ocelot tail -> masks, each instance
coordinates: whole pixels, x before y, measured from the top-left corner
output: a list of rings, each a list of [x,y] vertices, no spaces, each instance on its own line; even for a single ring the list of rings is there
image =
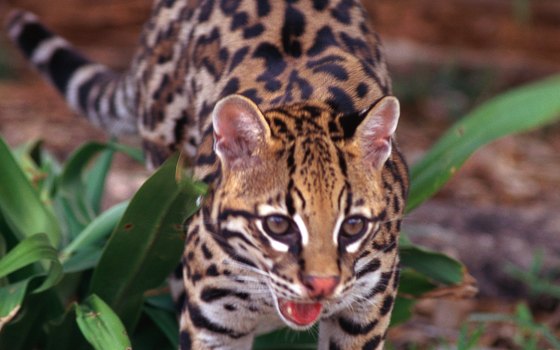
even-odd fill
[[[180,318],[180,349],[251,349],[254,336],[284,326],[303,331],[319,323],[319,349],[382,349],[399,280],[398,235],[408,187],[407,167],[396,146],[394,135],[399,116],[399,101],[393,96],[379,37],[372,29],[363,6],[356,0],[157,0],[141,37],[140,44],[128,70],[119,74],[82,56],[70,44],[47,29],[31,13],[15,11],[8,21],[8,34],[38,70],[62,93],[70,105],[109,133],[139,132],[149,164],[159,166],[172,152],[181,151],[192,161],[196,178],[210,185],[200,209],[188,223],[183,259],[184,303]]]

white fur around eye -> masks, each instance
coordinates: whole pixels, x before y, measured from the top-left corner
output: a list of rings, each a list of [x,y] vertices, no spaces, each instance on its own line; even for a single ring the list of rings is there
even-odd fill
[[[259,217],[263,217],[276,214],[288,216],[285,213],[286,209],[282,207],[273,206],[268,204],[260,204],[257,209]],[[259,219],[256,223],[258,228],[264,236],[268,238],[272,248],[280,252],[286,252],[289,250],[289,246],[286,244],[278,241],[273,238],[267,234],[262,225],[262,223]]]
[[[365,237],[367,236],[367,234],[365,235],[357,241],[351,244],[346,247],[346,251],[349,253],[354,253],[357,251]]]
[[[262,204],[257,207],[258,215],[262,217],[274,214],[279,214],[288,216],[285,214],[286,210],[282,207],[279,207],[266,204]]]
[[[358,241],[354,242],[346,247],[346,251],[349,253],[355,253],[359,248],[364,240],[371,235],[371,231],[377,231],[379,227],[379,224],[377,223],[372,226],[371,222],[366,223],[368,226],[367,231]]]
[[[344,221],[344,216],[342,213],[337,219],[337,221],[336,221],[333,233],[333,242],[335,246],[338,246],[338,238],[340,231],[341,226],[343,221]]]
[[[257,228],[258,228],[265,237],[269,240],[271,247],[277,251],[282,252],[288,252],[289,248],[290,247],[286,244],[278,241],[266,234],[266,232],[264,229],[260,220],[259,219],[256,223]]]
[[[229,218],[225,224],[226,229],[237,232],[246,232],[247,230],[247,223],[245,219],[241,218]]]
[[[309,241],[309,234],[306,226],[303,220],[299,214],[295,214],[293,218],[293,219],[297,226],[300,233],[301,237],[302,246],[306,247]]]

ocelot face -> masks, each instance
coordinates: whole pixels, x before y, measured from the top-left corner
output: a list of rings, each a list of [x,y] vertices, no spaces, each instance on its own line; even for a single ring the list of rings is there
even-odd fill
[[[269,288],[280,316],[291,328],[304,329],[310,327],[323,315],[327,315],[365,296],[365,292],[374,289],[380,278],[379,274],[369,275],[365,286],[360,277],[373,271],[371,264],[379,266],[382,253],[372,248],[372,242],[388,239],[380,228],[385,218],[385,196],[381,178],[381,170],[391,151],[391,139],[398,117],[398,102],[392,97],[385,97],[363,115],[354,118],[364,118],[352,134],[340,127],[339,118],[324,105],[296,105],[263,113],[248,99],[238,96],[231,96],[219,102],[214,112],[215,149],[222,163],[222,178],[216,190],[215,203],[220,229],[219,235],[228,242],[233,260],[258,273]]]

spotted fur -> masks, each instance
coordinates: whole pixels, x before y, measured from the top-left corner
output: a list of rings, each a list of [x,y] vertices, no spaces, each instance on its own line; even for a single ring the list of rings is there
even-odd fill
[[[183,261],[184,304],[181,315],[181,349],[250,349],[254,336],[286,325],[298,329],[310,328],[315,321],[296,322],[298,317],[287,316],[285,305],[306,307],[317,304],[321,311],[319,318],[319,349],[382,349],[398,284],[398,235],[408,187],[407,167],[396,146],[394,133],[399,115],[398,101],[393,97],[379,38],[370,26],[365,10],[356,0],[220,0],[157,0],[141,37],[140,46],[128,70],[118,74],[80,55],[71,45],[48,30],[31,13],[13,12],[8,23],[8,33],[29,59],[65,97],[71,106],[111,133],[137,132],[141,135],[149,163],[156,167],[175,151],[181,151],[193,161],[195,177],[209,184],[209,192],[188,224]],[[271,222],[289,225],[281,235],[270,230]],[[362,228],[356,235],[349,235],[347,228]]]

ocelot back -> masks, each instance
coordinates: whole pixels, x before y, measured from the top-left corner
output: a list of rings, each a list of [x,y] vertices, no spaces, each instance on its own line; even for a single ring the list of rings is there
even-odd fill
[[[318,321],[320,349],[382,349],[398,283],[398,234],[408,186],[407,168],[393,138],[399,116],[399,102],[393,96],[378,36],[372,31],[364,8],[356,0],[157,0],[141,38],[140,46],[128,70],[120,75],[81,56],[65,41],[48,30],[31,13],[13,12],[8,23],[9,35],[40,72],[48,78],[74,108],[110,133],[140,132],[149,163],[156,167],[175,151],[181,150],[193,161],[195,177],[209,184],[209,190],[187,228],[183,265],[185,295],[181,318],[181,349],[249,349],[255,335],[287,325],[295,329],[308,329]]]

